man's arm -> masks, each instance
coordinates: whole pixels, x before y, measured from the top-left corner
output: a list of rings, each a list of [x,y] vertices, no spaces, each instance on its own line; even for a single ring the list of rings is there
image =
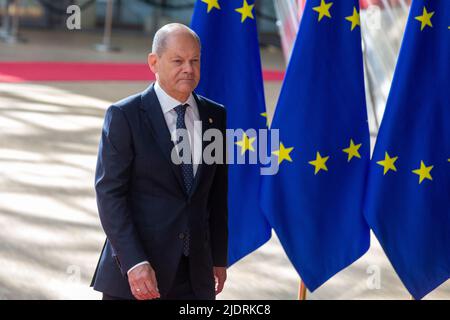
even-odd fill
[[[224,108],[223,110],[223,120],[220,128],[223,138],[223,148],[222,153],[223,159],[223,163],[217,165],[214,181],[212,187],[209,201],[210,213],[210,218],[209,223],[213,264],[213,272],[215,279],[215,291],[216,295],[222,291],[227,277],[227,273],[226,269],[227,265],[228,245],[228,175],[226,153],[227,148],[226,143],[226,113]]]
[[[217,165],[214,179],[209,199],[210,215],[209,223],[213,263],[215,267],[227,267],[228,243],[228,173],[226,157],[226,116],[225,109],[223,109],[223,117],[220,129],[223,135],[223,163]]]
[[[111,106],[106,113],[99,149],[96,172],[95,187],[97,198],[97,203],[101,222],[104,230],[117,256],[119,266],[123,275],[126,276],[128,271],[134,266],[148,259],[142,246],[133,222],[130,213],[127,203],[127,198],[129,187],[130,167],[134,157],[131,137],[131,133],[128,122],[122,110],[115,106]]]

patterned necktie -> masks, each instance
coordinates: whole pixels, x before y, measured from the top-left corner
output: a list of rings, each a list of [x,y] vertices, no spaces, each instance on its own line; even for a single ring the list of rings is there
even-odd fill
[[[183,151],[187,151],[191,155],[189,163],[182,162],[180,165],[185,189],[189,195],[189,193],[192,187],[194,179],[193,170],[191,149],[190,146],[189,148],[179,149],[179,155],[182,160],[183,155]],[[189,105],[185,104],[183,105],[179,105],[174,108],[177,114],[176,129],[185,129],[186,131],[185,116],[186,110]],[[189,254],[189,243],[190,237],[189,230],[186,230],[184,235],[183,242],[183,254],[188,257]],[[181,143],[182,137],[181,135],[177,137],[177,144]],[[187,142],[187,147],[189,144]]]

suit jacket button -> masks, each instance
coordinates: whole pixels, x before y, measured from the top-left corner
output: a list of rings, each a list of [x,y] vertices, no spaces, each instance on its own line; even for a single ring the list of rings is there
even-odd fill
[[[178,237],[180,238],[178,239],[182,239],[180,240],[184,239],[185,236],[184,233],[179,233]]]

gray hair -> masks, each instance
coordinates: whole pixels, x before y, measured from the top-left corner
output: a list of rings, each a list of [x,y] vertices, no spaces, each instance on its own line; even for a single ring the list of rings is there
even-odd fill
[[[158,30],[155,34],[153,39],[152,48],[152,52],[157,54],[160,57],[165,50],[168,38],[170,37],[170,35],[183,33],[190,34],[197,42],[201,49],[201,44],[199,36],[193,30],[186,26],[182,24],[178,23],[171,23],[166,25],[165,25]]]

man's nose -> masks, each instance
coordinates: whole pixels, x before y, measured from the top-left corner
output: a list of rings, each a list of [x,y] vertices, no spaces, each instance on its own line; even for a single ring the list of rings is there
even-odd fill
[[[193,67],[191,63],[190,62],[186,62],[185,64],[184,62],[183,68],[183,72],[186,73],[190,74],[193,73]]]

